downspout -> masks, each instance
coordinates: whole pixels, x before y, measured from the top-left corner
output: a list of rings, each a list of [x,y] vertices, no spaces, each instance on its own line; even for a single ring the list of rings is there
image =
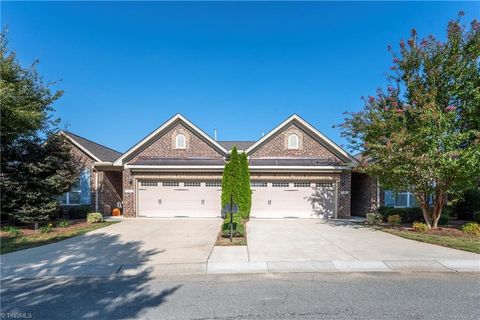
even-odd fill
[[[98,170],[94,168],[95,174],[95,212],[98,212],[98,207],[99,203],[98,198]]]

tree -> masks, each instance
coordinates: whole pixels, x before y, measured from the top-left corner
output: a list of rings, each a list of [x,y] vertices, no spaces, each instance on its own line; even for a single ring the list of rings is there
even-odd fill
[[[361,165],[361,170],[366,173],[378,177],[382,187],[397,191],[409,191],[414,193],[421,207],[425,221],[429,228],[437,226],[447,194],[462,191],[474,186],[479,180],[480,172],[480,22],[472,20],[469,28],[461,24],[461,12],[458,18],[448,24],[446,41],[442,43],[431,36],[419,41],[416,31],[412,30],[408,43],[401,41],[399,55],[392,51],[393,59],[392,73],[388,78],[388,87],[386,91],[379,89],[376,95],[364,100],[364,108],[359,112],[348,114],[342,126],[342,135],[347,139],[352,150],[362,152],[365,160]],[[429,204],[429,198],[433,198],[433,203]]]
[[[231,202],[231,196],[233,196],[233,202],[237,204],[241,203],[240,194],[239,171],[240,161],[238,153],[236,146],[234,146],[231,152],[229,162],[225,166],[223,174],[222,183],[222,196],[221,194],[222,202],[222,207]]]
[[[46,221],[57,212],[57,197],[68,190],[75,182],[79,172],[73,161],[72,156],[64,138],[54,133],[59,119],[51,119],[52,103],[62,95],[61,90],[51,94],[49,87],[44,85],[35,68],[36,62],[28,69],[23,69],[17,61],[14,53],[8,50],[5,32],[2,32],[0,42],[0,95],[2,127],[1,132],[1,175],[0,179],[1,195],[1,211],[15,221],[26,223]]]
[[[244,152],[240,155],[239,172],[240,194],[241,200],[239,204],[239,210],[244,218],[248,219],[251,209],[251,202],[252,194],[250,182],[250,175],[247,156]]]

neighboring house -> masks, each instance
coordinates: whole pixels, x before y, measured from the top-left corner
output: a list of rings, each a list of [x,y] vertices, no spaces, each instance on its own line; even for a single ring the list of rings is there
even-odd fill
[[[348,218],[352,214],[363,214],[359,208],[375,207],[378,194],[377,180],[351,171],[359,162],[311,125],[297,115],[291,116],[257,141],[216,141],[180,114],[178,113],[123,154],[68,132],[63,132],[72,144],[88,174],[84,173],[76,189],[75,202],[66,204],[73,205],[83,201],[105,214],[110,214],[113,207],[122,201],[124,217],[218,217],[221,213],[221,179],[224,166],[234,145],[248,156],[251,176],[252,194],[251,218],[314,218],[319,217]],[[63,198],[73,199],[71,194]]]

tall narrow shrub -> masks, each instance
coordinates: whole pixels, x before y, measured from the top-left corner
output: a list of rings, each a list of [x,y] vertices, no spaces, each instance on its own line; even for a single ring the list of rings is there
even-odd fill
[[[241,194],[239,185],[239,157],[238,152],[235,146],[234,146],[230,155],[230,160],[225,166],[223,174],[222,183],[222,209],[225,204],[229,204],[231,199],[232,194],[234,203],[238,204],[241,202],[240,195]]]
[[[251,203],[252,193],[250,183],[250,175],[247,156],[244,152],[240,155],[239,176],[240,190],[241,194],[239,206],[239,210],[243,218],[248,219],[251,209]]]

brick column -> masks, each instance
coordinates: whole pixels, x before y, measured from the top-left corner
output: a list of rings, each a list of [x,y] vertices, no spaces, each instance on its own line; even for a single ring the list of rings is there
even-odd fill
[[[123,184],[122,182],[123,188],[122,187],[123,195],[123,213],[124,217],[136,217],[135,208],[135,180],[132,175],[130,169],[124,169],[123,172]],[[130,184],[130,180],[133,182]]]
[[[350,209],[351,195],[351,171],[345,171],[340,174],[339,192],[338,199],[338,207],[337,218],[349,218],[351,215]]]

